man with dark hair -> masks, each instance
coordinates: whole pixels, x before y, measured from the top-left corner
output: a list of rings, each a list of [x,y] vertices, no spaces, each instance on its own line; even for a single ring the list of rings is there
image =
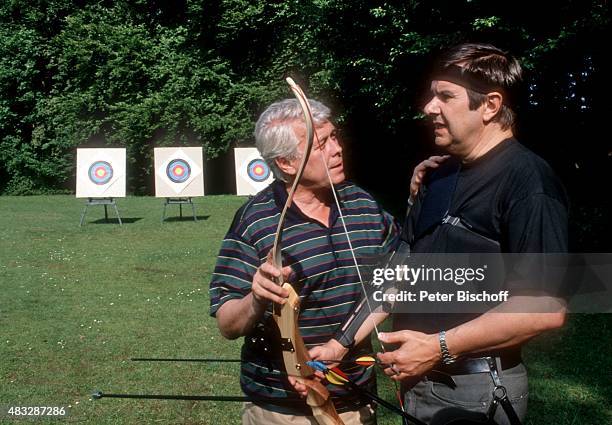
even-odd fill
[[[434,125],[435,144],[450,155],[450,159],[437,158],[421,165],[413,175],[413,194],[428,166],[432,169],[415,199],[403,233],[403,242],[415,253],[567,253],[567,202],[564,190],[548,164],[518,142],[513,133],[517,89],[522,80],[521,67],[515,58],[493,46],[480,44],[463,44],[450,49],[441,56],[431,82],[431,99],[423,109]],[[400,345],[397,349],[379,355],[380,362],[390,365],[384,372],[393,379],[403,381],[408,412],[427,422],[435,423],[443,416],[456,416],[458,409],[487,414],[495,398],[502,406],[492,415],[497,423],[518,423],[526,414],[528,389],[526,371],[521,358],[521,345],[545,331],[562,326],[566,317],[564,303],[554,295],[543,292],[536,294],[523,281],[507,279],[503,283],[511,295],[507,301],[484,313],[393,314],[394,332],[379,335],[381,342]],[[350,346],[371,332],[373,319],[380,322],[382,317],[362,309],[331,341],[311,352],[312,357],[341,358]],[[505,388],[507,398],[499,390]]]
[[[501,130],[512,129],[517,115],[514,111],[517,93],[522,81],[522,68],[516,59],[501,50],[489,45],[477,44],[463,44],[444,53],[438,61],[437,71],[442,73],[448,81],[462,85],[466,90],[469,102],[469,109],[474,110],[481,106],[485,101],[488,93],[494,88],[503,95],[503,101],[497,114],[491,120],[500,124]]]

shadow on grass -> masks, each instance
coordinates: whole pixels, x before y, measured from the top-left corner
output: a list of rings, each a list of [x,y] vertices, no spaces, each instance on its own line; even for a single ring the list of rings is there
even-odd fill
[[[86,221],[83,223],[83,227],[84,226],[88,224],[117,224],[118,226],[119,222],[117,218],[115,218],[109,217],[108,219],[102,218],[92,221]],[[142,217],[122,217],[121,220],[122,224],[130,224],[134,223],[143,219]]]
[[[195,221],[193,217],[194,216],[182,216],[184,217],[177,216],[173,216],[171,217],[166,217],[163,222],[167,222],[188,221]],[[198,221],[202,221],[206,220],[211,217],[209,216],[211,215],[198,215],[196,216]]]

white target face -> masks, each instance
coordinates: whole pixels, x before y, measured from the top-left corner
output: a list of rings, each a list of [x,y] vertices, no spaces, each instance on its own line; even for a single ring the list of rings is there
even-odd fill
[[[237,195],[254,195],[269,185],[274,179],[270,168],[260,155],[256,148],[234,148],[235,160],[235,167]]]
[[[155,185],[156,197],[187,197],[204,196],[204,191],[202,149],[201,147],[173,147],[169,148],[154,148],[155,164]]]
[[[125,197],[126,185],[126,150],[123,148],[81,148],[77,150],[77,164],[76,197]]]

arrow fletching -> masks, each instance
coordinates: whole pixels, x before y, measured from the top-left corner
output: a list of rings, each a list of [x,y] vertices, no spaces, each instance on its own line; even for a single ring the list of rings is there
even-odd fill
[[[358,357],[355,361],[356,364],[365,367],[370,367],[377,363],[377,361],[374,357],[370,356],[360,356],[362,357]]]

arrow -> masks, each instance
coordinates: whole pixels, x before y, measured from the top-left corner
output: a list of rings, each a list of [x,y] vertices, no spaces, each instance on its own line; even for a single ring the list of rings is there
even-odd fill
[[[249,362],[248,360],[216,358],[130,358],[131,361],[167,362],[202,362],[206,363],[208,362],[212,363],[216,362],[223,363],[244,363]],[[316,360],[326,364],[355,364],[364,367],[369,367],[376,365],[386,367],[386,364],[371,356],[362,356],[354,359],[318,359]]]
[[[368,398],[374,402],[400,415],[406,420],[418,425],[426,425],[425,423],[396,406],[379,397],[375,394],[361,387],[349,379],[347,375],[338,368],[329,368],[323,363],[319,361],[310,361],[306,363],[314,369],[323,373],[328,381],[336,385],[346,385],[356,392]]]
[[[130,361],[139,361],[162,362],[211,362],[240,363],[247,362],[239,359],[230,359],[208,358],[131,358]]]
[[[96,400],[103,398],[141,399],[172,400],[214,401],[227,402],[256,402],[282,404],[294,404],[302,400],[297,398],[289,399],[290,398],[284,399],[259,397],[237,396],[223,396],[201,395],[175,395],[153,394],[130,394],[104,393],[101,391],[94,391],[91,396]]]
[[[315,360],[327,364],[335,364],[333,363],[342,364],[355,364],[364,367],[370,367],[374,365],[382,366],[383,367],[387,367],[388,365],[379,361],[379,360],[371,356],[361,356],[354,359],[319,359]]]

